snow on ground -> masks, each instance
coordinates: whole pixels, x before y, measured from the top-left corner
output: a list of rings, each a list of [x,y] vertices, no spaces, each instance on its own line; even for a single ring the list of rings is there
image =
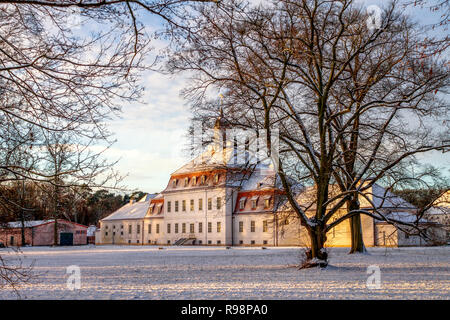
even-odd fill
[[[348,248],[330,248],[330,267],[322,270],[318,269],[299,270],[295,266],[299,260],[300,252],[299,248],[237,248],[227,249],[223,247],[165,247],[160,251],[158,247],[98,246],[82,246],[78,247],[24,247],[22,253],[25,264],[34,262],[35,279],[20,288],[21,299],[323,299],[450,299],[450,247],[410,248],[368,248],[369,254],[347,255]],[[67,280],[70,275],[66,273],[66,267],[77,264],[81,271],[81,290],[67,290]],[[378,265],[381,271],[381,289],[368,289],[366,283],[368,276],[367,267],[371,265]],[[0,290],[0,299],[17,299],[16,295],[9,288],[5,287]],[[6,249],[0,249],[0,254],[9,261],[17,256]]]

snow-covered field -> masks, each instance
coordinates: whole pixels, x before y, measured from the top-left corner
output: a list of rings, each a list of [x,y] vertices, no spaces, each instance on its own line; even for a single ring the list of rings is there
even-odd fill
[[[295,266],[299,262],[300,248],[233,248],[228,250],[223,247],[165,247],[161,250],[156,247],[98,246],[78,247],[31,247],[23,249],[23,259],[26,264],[34,262],[35,279],[20,288],[21,298],[26,299],[323,299],[450,299],[450,247],[414,248],[369,248],[368,255],[347,255],[348,248],[330,248],[330,267],[323,270],[318,269],[298,270]],[[81,273],[81,289],[72,291],[67,288],[67,266],[79,265]],[[367,289],[366,282],[368,277],[367,268],[370,264],[379,266],[381,273],[381,289]],[[16,299],[16,295],[8,287],[0,289],[0,299]],[[1,248],[0,255],[7,259],[13,259],[17,255]]]

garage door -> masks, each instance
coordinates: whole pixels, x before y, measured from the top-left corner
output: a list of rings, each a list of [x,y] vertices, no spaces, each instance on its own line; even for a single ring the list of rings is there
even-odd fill
[[[60,233],[60,245],[63,246],[69,246],[73,245],[73,233]]]

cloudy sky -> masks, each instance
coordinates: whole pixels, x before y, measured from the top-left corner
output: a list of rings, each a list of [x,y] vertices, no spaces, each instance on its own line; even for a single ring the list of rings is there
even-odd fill
[[[108,123],[111,131],[115,133],[116,143],[106,155],[112,160],[120,159],[116,169],[124,174],[128,174],[125,183],[128,188],[152,193],[160,191],[165,188],[170,174],[184,164],[190,158],[182,152],[186,144],[185,136],[189,121],[190,112],[188,107],[180,96],[180,91],[188,80],[186,76],[177,75],[169,76],[163,75],[156,72],[147,72],[143,77],[146,90],[143,99],[144,103],[135,103],[123,105],[123,113],[120,118],[116,118]],[[424,161],[441,167],[446,166],[448,175],[448,163],[450,163],[450,152],[443,154],[439,152],[435,152],[423,158]],[[149,31],[158,26],[159,21],[147,20]],[[379,3],[379,1],[366,1],[367,5]],[[428,19],[430,15],[428,9],[423,16]],[[164,44],[154,43],[157,48]]]

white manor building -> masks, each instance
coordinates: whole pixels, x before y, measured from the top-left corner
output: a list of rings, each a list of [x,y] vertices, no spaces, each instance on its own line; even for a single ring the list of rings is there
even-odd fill
[[[100,221],[100,228],[96,236],[96,244],[165,245],[237,245],[292,246],[305,245],[307,241],[306,232],[300,225],[298,219],[289,214],[279,183],[276,172],[271,165],[258,165],[257,170],[245,172],[232,165],[234,154],[217,152],[222,147],[215,145],[171,174],[167,187],[157,195],[148,195],[137,201],[132,201]],[[424,245],[424,241],[416,236],[408,236],[391,225],[377,221],[370,217],[361,215],[364,241],[366,246],[385,246]],[[391,194],[386,200],[385,189],[375,184],[369,193],[373,203],[380,203],[379,209],[394,215],[396,219],[414,220],[413,212],[415,208],[404,200]],[[351,242],[349,223],[343,222],[327,233],[327,246],[349,246]],[[312,189],[299,187],[299,201]],[[215,134],[222,134],[220,118],[216,121]]]

